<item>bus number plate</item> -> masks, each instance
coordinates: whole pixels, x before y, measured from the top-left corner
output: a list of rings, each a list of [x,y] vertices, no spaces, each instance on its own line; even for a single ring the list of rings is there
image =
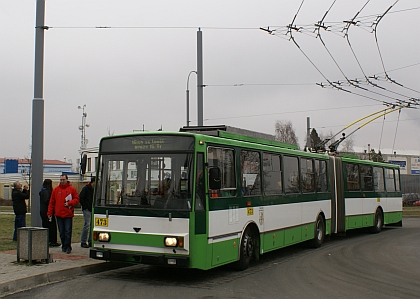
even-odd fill
[[[108,218],[95,218],[95,226],[102,226],[107,227],[108,225]]]
[[[254,213],[254,209],[252,208],[247,208],[247,216],[252,216]]]

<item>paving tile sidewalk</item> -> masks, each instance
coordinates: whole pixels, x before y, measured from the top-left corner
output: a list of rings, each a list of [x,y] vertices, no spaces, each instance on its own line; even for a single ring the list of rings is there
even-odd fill
[[[122,264],[110,263],[89,258],[89,248],[82,248],[78,242],[72,245],[72,253],[68,254],[62,252],[60,247],[53,247],[49,248],[49,252],[52,257],[52,261],[48,263],[35,262],[31,265],[26,261],[17,262],[17,254],[15,250],[0,252],[0,297],[13,293],[39,286],[45,284],[61,281],[81,275],[94,273],[119,268],[126,265]]]

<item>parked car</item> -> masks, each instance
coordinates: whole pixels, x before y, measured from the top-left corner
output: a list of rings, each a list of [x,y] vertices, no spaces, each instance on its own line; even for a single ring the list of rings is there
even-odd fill
[[[415,193],[409,193],[407,194],[403,194],[403,206],[413,206],[415,202],[416,202],[420,201],[419,194]]]

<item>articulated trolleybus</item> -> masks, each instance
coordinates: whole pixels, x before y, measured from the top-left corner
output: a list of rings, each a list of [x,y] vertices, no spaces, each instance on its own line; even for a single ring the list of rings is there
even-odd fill
[[[326,235],[344,234],[347,230],[366,227],[374,233],[379,233],[384,225],[402,225],[402,202],[398,166],[357,159],[358,157],[331,155],[301,151],[294,146],[275,141],[272,136],[225,126],[208,127],[184,127],[178,132],[142,132],[119,136],[106,136],[100,141],[92,225],[93,243],[89,253],[91,258],[112,261],[204,269],[208,269],[234,262],[238,269],[246,269],[252,260],[258,260],[259,256],[267,252],[301,242],[307,242],[314,247],[320,247]]]

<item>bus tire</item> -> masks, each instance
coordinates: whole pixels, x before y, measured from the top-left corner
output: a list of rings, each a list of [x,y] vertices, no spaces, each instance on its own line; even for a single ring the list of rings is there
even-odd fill
[[[255,243],[254,236],[250,227],[248,226],[245,230],[241,240],[240,246],[239,259],[236,263],[236,268],[241,271],[247,269],[254,255],[255,247]]]
[[[369,228],[369,232],[375,234],[381,232],[383,225],[383,215],[381,209],[378,208],[375,213],[374,221],[374,225],[373,226]]]
[[[314,237],[311,243],[311,247],[315,248],[319,248],[322,245],[325,238],[326,231],[325,230],[325,225],[324,218],[321,216],[323,215],[318,215],[317,219],[315,223],[314,232]]]

